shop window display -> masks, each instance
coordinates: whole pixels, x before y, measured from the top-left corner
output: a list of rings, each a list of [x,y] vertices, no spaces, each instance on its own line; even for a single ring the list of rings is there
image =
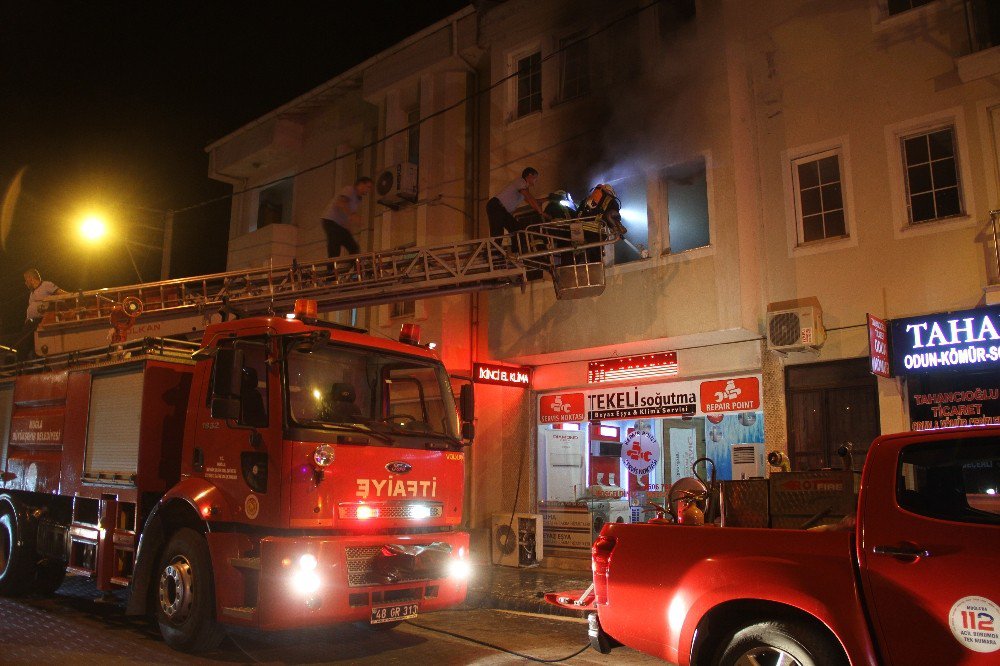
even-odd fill
[[[671,483],[692,475],[692,466],[698,458],[707,457],[715,461],[717,480],[734,479],[733,445],[760,443],[764,442],[763,411],[750,411],[699,416],[633,419],[539,425],[538,431],[539,492],[542,508],[575,504],[590,510],[592,527],[598,531],[603,522],[636,522],[648,520],[652,513],[648,503],[666,504]]]

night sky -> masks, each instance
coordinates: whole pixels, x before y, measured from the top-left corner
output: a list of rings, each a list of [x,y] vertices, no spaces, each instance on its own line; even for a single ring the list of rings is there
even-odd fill
[[[12,226],[0,256],[0,316],[5,333],[21,330],[27,294],[20,273],[34,265],[49,279],[68,291],[136,283],[136,274],[122,243],[107,243],[100,250],[87,246],[76,237],[75,226],[86,210],[100,210],[122,228],[145,280],[159,279],[160,253],[134,244],[159,245],[162,210],[183,208],[230,194],[229,186],[207,179],[207,145],[464,6],[468,0],[329,2],[141,2],[0,1],[0,196],[19,170],[25,168]],[[171,278],[224,271],[230,202],[223,200],[176,216]]]

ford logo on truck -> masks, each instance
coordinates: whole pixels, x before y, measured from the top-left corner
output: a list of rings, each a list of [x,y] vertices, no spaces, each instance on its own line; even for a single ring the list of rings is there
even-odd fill
[[[390,473],[397,474],[404,474],[408,472],[412,469],[411,465],[403,461],[394,461],[387,464],[385,467]]]

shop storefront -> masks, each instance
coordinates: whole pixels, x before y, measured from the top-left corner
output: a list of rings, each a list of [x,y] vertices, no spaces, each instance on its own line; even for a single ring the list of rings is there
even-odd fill
[[[1000,423],[1000,306],[995,305],[975,309],[891,320],[891,372],[904,380],[908,406],[909,426],[914,430]]]
[[[602,386],[543,393],[538,396],[537,457],[539,510],[544,520],[544,543],[547,557],[586,558],[596,533],[605,522],[641,522],[651,517],[650,503],[666,504],[670,485],[683,477],[692,476],[692,467],[697,459],[707,457],[714,461],[718,480],[747,478],[764,474],[764,418],[761,399],[761,375],[748,375],[609,387]]]

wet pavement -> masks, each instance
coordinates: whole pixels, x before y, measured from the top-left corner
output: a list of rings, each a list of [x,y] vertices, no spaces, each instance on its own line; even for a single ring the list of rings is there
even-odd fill
[[[531,568],[519,568],[490,565],[482,565],[473,568],[473,576],[470,581],[467,605],[471,607],[503,609],[551,615],[584,618],[585,612],[559,608],[547,603],[543,598],[545,593],[586,589],[592,581],[589,571],[572,571],[537,567]]]
[[[589,649],[584,613],[560,609],[545,603],[541,596],[546,592],[585,588],[589,583],[587,572],[476,566],[466,604],[458,609],[422,615],[389,631],[358,624],[263,634],[258,632],[236,631],[217,651],[192,657],[169,650],[149,621],[125,617],[121,605],[96,603],[97,592],[92,581],[72,575],[53,598],[0,599],[0,664],[129,664],[139,662],[150,664],[259,663],[416,664],[517,664],[537,660],[564,660],[573,664],[663,664],[658,660],[622,647],[605,656]]]

